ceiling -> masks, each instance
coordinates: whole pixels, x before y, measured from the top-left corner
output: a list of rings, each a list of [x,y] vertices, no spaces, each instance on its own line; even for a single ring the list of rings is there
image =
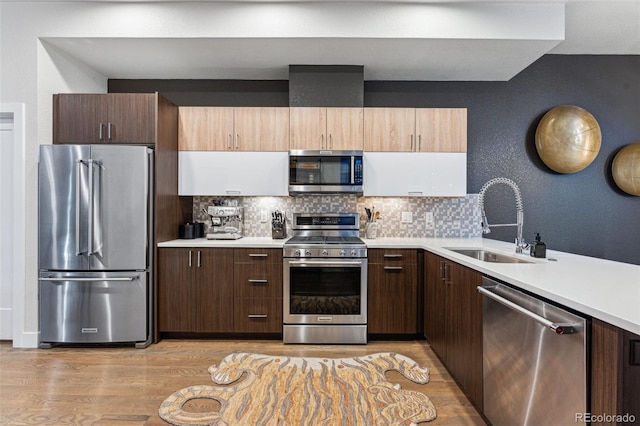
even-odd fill
[[[213,79],[287,79],[289,64],[323,65],[332,64],[364,65],[365,80],[486,81],[507,81],[545,54],[591,54],[640,55],[640,0],[572,1],[464,1],[416,2],[384,1],[318,2],[306,1],[286,2],[237,0],[228,2],[107,2],[118,6],[121,14],[130,6],[155,8],[139,20],[141,28],[159,26],[151,20],[163,21],[165,12],[177,15],[176,19],[194,28],[151,36],[122,27],[122,37],[42,37],[45,46],[84,63],[108,78]],[[207,14],[214,16],[205,30],[201,30],[199,16]]]

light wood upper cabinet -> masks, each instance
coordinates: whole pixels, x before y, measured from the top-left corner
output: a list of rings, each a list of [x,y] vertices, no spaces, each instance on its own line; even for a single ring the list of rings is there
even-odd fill
[[[364,108],[364,150],[372,152],[466,152],[466,141],[467,131],[466,108]]]
[[[418,139],[417,151],[422,152],[467,152],[467,108],[424,108],[422,109],[416,109],[416,132]]]
[[[363,149],[363,108],[349,108],[299,107],[289,108],[290,114],[290,149],[340,150]]]
[[[364,150],[376,152],[410,152],[415,151],[415,108],[364,108]]]
[[[320,107],[293,107],[289,109],[290,115],[290,149],[326,149],[326,108]]]
[[[179,150],[184,151],[205,151],[210,150],[219,151],[232,150],[234,129],[233,125],[234,117],[234,113],[233,108],[225,107],[179,107],[179,131],[178,135],[179,145]]]
[[[285,151],[291,149],[340,150],[363,150],[371,152],[437,152],[466,153],[467,125],[467,109],[461,108],[388,108],[261,107],[179,107],[179,151]]]
[[[289,146],[289,108],[279,107],[180,107],[179,142],[179,150],[184,151],[287,151]]]
[[[363,150],[364,130],[363,108],[327,108],[327,132],[329,136],[329,149],[340,150],[348,150],[352,149]]]
[[[236,107],[234,110],[234,150],[239,151],[287,151],[289,146],[289,108],[285,107]]]

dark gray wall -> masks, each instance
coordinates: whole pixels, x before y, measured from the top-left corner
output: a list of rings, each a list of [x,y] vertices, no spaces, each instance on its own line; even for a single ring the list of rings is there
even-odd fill
[[[289,65],[289,107],[362,107],[364,100],[364,67],[352,65]]]
[[[134,92],[145,93],[160,92],[165,97],[179,106],[268,106],[285,107],[289,106],[289,84],[287,80],[134,80],[112,79],[108,81],[108,91],[112,93],[121,93]]]
[[[364,106],[421,107],[468,107],[468,193],[477,193],[485,182],[494,177],[503,176],[515,180],[522,191],[524,202],[524,236],[529,242],[538,231],[549,248],[640,265],[640,197],[628,196],[616,188],[611,176],[611,163],[616,152],[626,144],[640,141],[640,56],[582,56],[546,55],[508,82],[365,82]],[[549,109],[562,104],[578,105],[593,114],[600,124],[603,140],[599,155],[589,167],[575,174],[564,175],[553,172],[541,162],[535,149],[534,136],[538,122]],[[179,105],[283,105],[282,96],[287,99],[287,82],[277,82],[133,81],[110,81],[109,91],[160,91]],[[512,192],[507,186],[494,186],[487,193],[487,215],[490,223],[512,222],[516,219]],[[488,237],[511,242],[515,236],[515,228],[495,229]]]

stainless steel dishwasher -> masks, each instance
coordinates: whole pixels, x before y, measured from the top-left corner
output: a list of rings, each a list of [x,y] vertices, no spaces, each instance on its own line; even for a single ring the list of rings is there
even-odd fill
[[[588,412],[587,398],[586,319],[513,289],[490,278],[484,277],[482,287],[477,287],[483,296],[483,373],[484,413],[493,426],[533,425],[562,425],[575,424],[577,416]]]

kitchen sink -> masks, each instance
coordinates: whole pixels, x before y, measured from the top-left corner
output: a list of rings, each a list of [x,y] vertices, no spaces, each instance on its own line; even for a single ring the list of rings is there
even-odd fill
[[[513,256],[510,256],[505,254],[482,249],[466,248],[445,248],[448,250],[467,256],[474,258],[481,261],[493,263],[535,263],[530,261]]]

